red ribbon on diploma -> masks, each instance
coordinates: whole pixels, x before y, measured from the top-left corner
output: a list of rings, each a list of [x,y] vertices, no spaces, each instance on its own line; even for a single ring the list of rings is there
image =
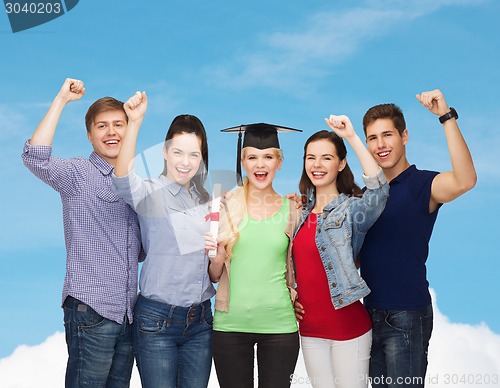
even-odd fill
[[[213,213],[215,212],[210,212],[205,216],[205,220],[208,221],[219,221],[219,217],[220,213],[219,212]]]

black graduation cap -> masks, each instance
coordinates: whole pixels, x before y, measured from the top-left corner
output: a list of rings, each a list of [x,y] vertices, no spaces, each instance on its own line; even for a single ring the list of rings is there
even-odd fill
[[[224,129],[220,132],[233,133],[238,133],[236,175],[238,185],[242,186],[241,169],[241,149],[247,147],[254,147],[258,149],[276,148],[280,148],[278,138],[278,132],[302,132],[302,130],[272,124],[262,123],[257,123],[253,124],[246,124]],[[242,134],[245,134],[242,146]]]

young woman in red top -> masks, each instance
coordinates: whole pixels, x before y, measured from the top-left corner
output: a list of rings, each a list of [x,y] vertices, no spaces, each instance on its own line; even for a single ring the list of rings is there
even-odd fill
[[[371,320],[360,299],[371,292],[357,271],[355,260],[367,231],[382,212],[387,198],[388,186],[382,171],[355,132],[347,116],[331,116],[325,121],[335,132],[323,131],[315,133],[307,140],[304,150],[304,163],[299,188],[307,203],[293,241],[293,253],[299,302],[298,306],[303,308],[300,323],[301,345],[310,382],[314,388],[333,387],[339,388],[367,387],[371,342]],[[358,156],[364,172],[363,176],[367,189],[364,195],[354,181],[354,177],[346,161],[346,149],[342,138],[348,142]]]

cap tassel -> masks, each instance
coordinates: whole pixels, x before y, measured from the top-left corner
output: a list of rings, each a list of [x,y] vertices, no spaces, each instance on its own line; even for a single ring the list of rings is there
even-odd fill
[[[242,140],[242,131],[240,130],[238,134],[237,151],[236,177],[237,183],[238,186],[242,186],[242,179],[241,164],[241,160]]]

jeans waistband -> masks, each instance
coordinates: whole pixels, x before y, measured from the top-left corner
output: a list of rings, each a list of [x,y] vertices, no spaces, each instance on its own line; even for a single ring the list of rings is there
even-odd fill
[[[211,310],[211,303],[210,299],[203,302],[186,307],[174,305],[158,301],[153,300],[145,297],[139,294],[138,299],[135,305],[139,305],[141,309],[152,309],[166,317],[186,317],[191,318],[204,317],[207,310]]]
[[[63,307],[70,308],[68,309],[78,308],[82,309],[85,305],[87,309],[91,309],[91,307],[84,302],[71,296],[72,295],[68,295],[65,299],[63,305]],[[86,309],[83,311],[87,311]]]
[[[75,303],[84,304],[84,303],[73,297],[69,295],[65,298],[63,305],[64,306],[68,308],[72,308],[73,307]]]
[[[367,310],[371,316],[377,315],[381,315],[386,316],[390,315],[403,313],[421,315],[432,314],[432,304],[427,305],[421,308],[410,310],[403,310],[387,309],[371,308],[367,307]]]

